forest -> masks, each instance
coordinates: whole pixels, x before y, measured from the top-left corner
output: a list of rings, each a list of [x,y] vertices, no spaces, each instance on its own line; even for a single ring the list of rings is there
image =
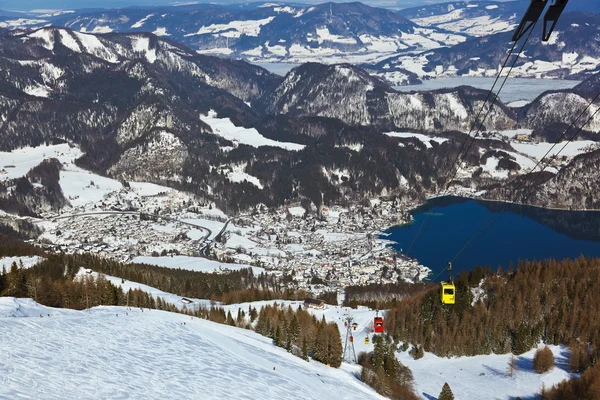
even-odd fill
[[[306,360],[310,357],[325,364],[337,368],[341,365],[343,352],[340,333],[337,324],[333,322],[327,323],[323,317],[320,321],[300,306],[295,311],[290,305],[286,308],[276,304],[264,306],[259,312],[255,332],[273,339],[274,344]]]
[[[455,305],[443,305],[439,298],[439,289],[433,289],[398,302],[389,312],[386,321],[386,331],[398,341],[422,346],[424,350],[440,356],[469,356],[494,353],[499,354],[513,353],[519,355],[537,346],[540,341],[556,345],[560,344],[585,348],[578,354],[581,359],[571,368],[578,372],[588,365],[594,365],[600,354],[600,332],[598,328],[599,312],[596,294],[600,292],[600,259],[589,259],[581,257],[575,260],[523,262],[514,270],[493,272],[489,269],[478,268],[469,273],[463,272],[456,278],[457,301]],[[474,297],[472,289],[481,285],[482,293]]]

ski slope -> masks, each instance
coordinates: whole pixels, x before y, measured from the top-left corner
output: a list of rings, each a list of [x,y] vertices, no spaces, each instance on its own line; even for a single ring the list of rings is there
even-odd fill
[[[0,298],[0,398],[89,399],[111,398],[152,399],[178,398],[207,399],[383,399],[346,370],[333,369],[316,362],[306,362],[271,344],[271,340],[250,331],[218,324],[182,315],[153,310],[127,310],[122,307],[97,307],[87,311],[60,310],[37,305],[30,299]]]
[[[436,399],[442,389],[444,382],[448,382],[458,400],[509,400],[518,397],[525,399],[535,399],[543,386],[548,388],[572,376],[568,363],[569,356],[568,349],[563,346],[549,346],[554,354],[556,367],[544,374],[538,374],[532,369],[535,349],[515,357],[517,368],[512,377],[508,376],[507,369],[511,354],[495,354],[466,357],[442,358],[429,353],[419,360],[414,360],[408,351],[396,353],[398,360],[413,372],[415,393],[421,398],[428,400]],[[356,355],[363,351],[368,352],[373,351],[373,322],[376,312],[366,307],[351,308],[327,305],[324,310],[308,309],[319,320],[324,316],[327,321],[337,323],[344,343],[346,332],[343,322],[348,315],[357,323],[356,330],[352,330]],[[235,316],[240,308],[246,312],[250,305],[258,310],[268,303],[272,305],[276,301],[262,301],[258,302],[222,306],[226,311],[230,311]],[[304,302],[278,300],[277,304],[295,309]],[[363,341],[368,335],[369,339],[368,345]],[[344,364],[343,369],[351,368],[348,364]],[[385,316],[385,311],[379,314]]]

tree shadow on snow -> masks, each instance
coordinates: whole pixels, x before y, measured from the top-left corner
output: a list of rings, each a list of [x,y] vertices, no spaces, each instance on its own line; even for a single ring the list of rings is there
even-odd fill
[[[438,397],[433,396],[428,394],[424,392],[422,393],[424,397],[428,400],[438,400]]]
[[[533,359],[531,358],[524,357],[518,356],[520,357],[516,357],[516,362],[517,370],[520,371],[524,371],[533,372]]]

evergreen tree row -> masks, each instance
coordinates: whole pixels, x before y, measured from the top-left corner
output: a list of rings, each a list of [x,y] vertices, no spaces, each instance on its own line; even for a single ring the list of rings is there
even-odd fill
[[[457,289],[457,304],[450,306],[441,304],[438,288],[401,301],[389,311],[386,321],[386,330],[397,340],[423,345],[424,350],[442,356],[457,356],[495,353],[502,354],[510,352],[521,354],[533,348],[542,340],[549,344],[560,344],[584,346],[588,351],[580,350],[572,368],[578,370],[597,361],[600,354],[600,330],[598,326],[600,315],[597,296],[600,291],[600,259],[588,259],[581,257],[575,260],[534,262],[521,263],[516,270],[498,274],[485,273],[481,270],[460,274],[455,282]],[[479,285],[478,278],[486,275],[482,285],[483,293],[475,303],[471,287]]]
[[[265,306],[259,311],[255,331],[262,335],[272,338],[275,345],[282,347],[306,360],[310,357],[318,361],[336,368],[341,365],[343,352],[340,333],[336,323],[326,323],[324,316],[320,321],[314,316],[309,313],[300,306],[294,311],[290,306],[283,308],[276,304]]]
[[[361,376],[361,380],[373,388],[380,394],[388,397],[392,399],[403,400],[415,400],[419,398],[414,392],[413,385],[413,375],[409,368],[400,363],[395,356],[395,351],[396,347],[389,338],[385,338],[381,335],[374,335],[373,339],[374,351],[370,353],[363,353],[359,354],[359,363],[362,367]]]

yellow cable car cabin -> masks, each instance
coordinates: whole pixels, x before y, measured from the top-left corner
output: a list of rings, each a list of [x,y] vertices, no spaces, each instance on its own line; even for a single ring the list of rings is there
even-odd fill
[[[364,342],[364,344],[368,345],[369,343],[369,337],[367,337],[369,336],[365,337]]]
[[[441,300],[443,304],[447,304],[451,305],[455,304],[455,295],[456,291],[454,283],[451,281],[447,282],[443,281],[442,283],[441,281]]]

